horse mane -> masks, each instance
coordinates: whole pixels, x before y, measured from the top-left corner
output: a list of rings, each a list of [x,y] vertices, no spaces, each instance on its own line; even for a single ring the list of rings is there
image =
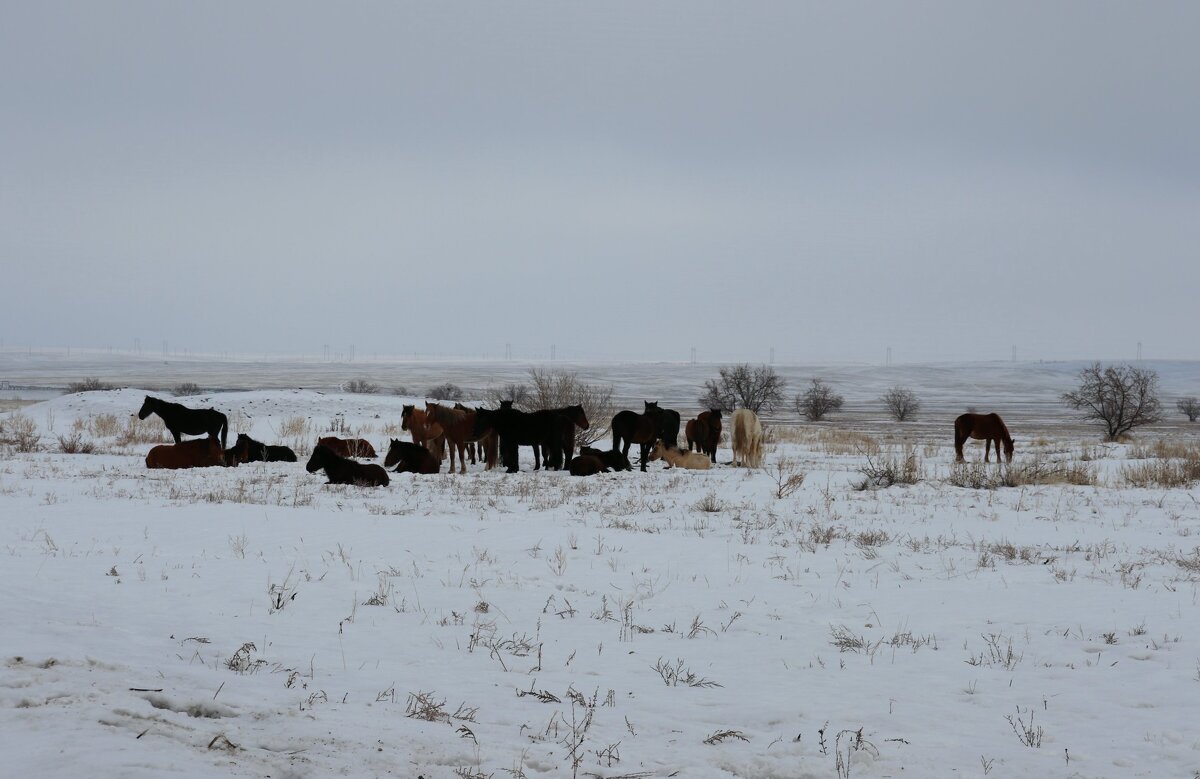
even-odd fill
[[[994,417],[1002,435],[1003,441],[1006,447],[1011,447],[1013,444],[1013,440],[1002,418],[998,414],[992,413]]]

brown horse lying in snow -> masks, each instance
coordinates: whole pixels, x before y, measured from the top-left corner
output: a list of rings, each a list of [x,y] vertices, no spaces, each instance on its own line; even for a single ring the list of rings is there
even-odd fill
[[[349,459],[341,457],[328,447],[323,445],[318,445],[314,449],[305,469],[312,474],[323,468],[331,484],[351,484],[363,486],[388,486],[389,478],[384,468],[376,464],[365,464]]]
[[[332,436],[320,438],[316,446],[325,446],[341,457],[353,457],[374,458],[378,455],[372,445],[367,441],[361,438],[349,439],[343,439]]]
[[[226,465],[225,454],[218,439],[214,438],[203,438],[190,440],[172,445],[159,445],[152,448],[146,456],[146,468],[178,469]]]

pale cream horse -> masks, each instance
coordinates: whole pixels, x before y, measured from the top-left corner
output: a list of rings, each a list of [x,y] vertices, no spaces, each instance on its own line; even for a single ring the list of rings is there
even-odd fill
[[[738,409],[732,415],[732,435],[733,465],[754,468],[761,468],[763,453],[763,433],[761,424],[756,414],[748,409]]]

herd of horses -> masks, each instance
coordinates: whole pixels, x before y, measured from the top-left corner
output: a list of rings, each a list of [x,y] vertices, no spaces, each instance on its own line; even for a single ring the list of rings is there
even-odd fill
[[[427,402],[423,410],[408,404],[402,408],[401,429],[410,433],[412,442],[391,439],[382,466],[357,460],[377,458],[375,447],[362,438],[320,437],[305,468],[311,473],[323,470],[331,483],[385,486],[389,483],[388,470],[434,475],[448,456],[450,472],[466,473],[467,460],[485,462],[486,468],[503,467],[508,474],[519,471],[519,448],[532,447],[534,469],[566,470],[577,477],[633,469],[628,454],[634,444],[639,445],[639,469],[645,473],[648,463],[661,460],[669,467],[704,470],[717,463],[717,450],[724,427],[721,409],[706,410],[683,425],[687,449],[677,446],[682,417],[678,412],[647,401],[641,413],[623,409],[611,419],[612,449],[607,451],[584,446],[576,453],[577,432],[591,427],[583,407],[578,405],[526,412],[505,401],[496,410]],[[180,468],[228,466],[261,461],[298,462],[296,454],[286,446],[267,445],[240,433],[233,447],[227,448],[228,419],[215,409],[195,409],[147,396],[137,416],[142,419],[157,413],[176,442],[152,447],[146,458],[147,468]],[[967,413],[954,420],[956,461],[963,462],[963,445],[969,438],[985,440],[985,462],[993,445],[999,463],[1002,444],[1006,459],[1011,463],[1015,444],[998,414]],[[757,415],[747,408],[732,413],[730,437],[734,466],[761,468],[763,455],[763,429]],[[182,435],[207,436],[184,442]]]

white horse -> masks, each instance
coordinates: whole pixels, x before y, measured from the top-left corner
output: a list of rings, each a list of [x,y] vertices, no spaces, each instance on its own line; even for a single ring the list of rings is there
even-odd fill
[[[761,424],[756,414],[748,409],[738,409],[732,414],[732,434],[733,466],[741,465],[753,468],[761,468],[763,453],[763,433]]]

